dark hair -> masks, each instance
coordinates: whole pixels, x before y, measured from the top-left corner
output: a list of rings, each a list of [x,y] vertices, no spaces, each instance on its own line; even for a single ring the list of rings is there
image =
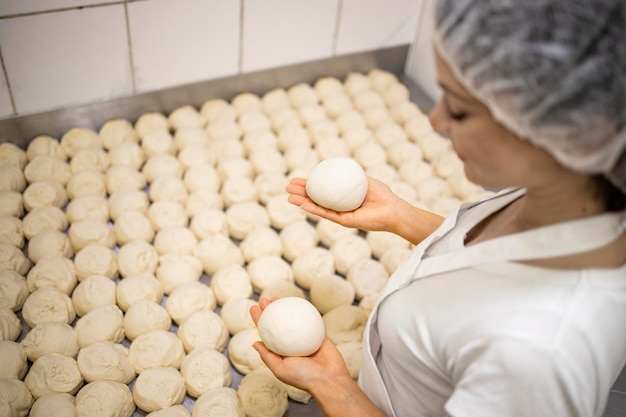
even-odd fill
[[[626,195],[604,176],[599,175],[595,177],[600,188],[601,196],[605,202],[607,212],[614,212],[626,210]]]

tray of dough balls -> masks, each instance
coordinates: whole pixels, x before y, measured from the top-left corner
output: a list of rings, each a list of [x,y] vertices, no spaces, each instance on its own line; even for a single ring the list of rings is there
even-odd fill
[[[184,105],[168,114],[147,111],[134,121],[111,119],[98,128],[74,127],[58,138],[42,135],[31,139],[25,150],[7,142],[0,145],[0,408],[6,416],[277,416],[322,416],[320,409],[308,393],[278,381],[264,366],[251,344],[261,338],[248,313],[260,297],[306,298],[322,316],[326,336],[339,348],[354,379],[359,375],[363,326],[389,276],[408,255],[412,245],[393,234],[350,229],[310,215],[287,202],[285,187],[291,178],[304,177],[324,160],[347,157],[358,163],[366,174],[384,181],[402,198],[443,215],[464,202],[482,197],[486,191],[466,180],[450,142],[433,131],[426,115],[409,99],[409,89],[392,73],[375,68],[367,73],[349,72],[344,79],[326,77],[257,95],[243,92],[230,99],[210,98],[199,107]]]

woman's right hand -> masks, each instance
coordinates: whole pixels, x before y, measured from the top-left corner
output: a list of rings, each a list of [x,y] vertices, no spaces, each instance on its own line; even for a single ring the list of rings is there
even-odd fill
[[[387,185],[376,179],[368,177],[368,189],[362,205],[353,211],[339,212],[320,206],[308,197],[306,190],[306,180],[302,178],[295,178],[287,185],[286,190],[289,194],[288,201],[293,204],[314,215],[330,220],[346,227],[357,228],[364,230],[374,230],[393,231],[394,226],[398,221],[399,215],[398,210],[403,200],[393,193]]]

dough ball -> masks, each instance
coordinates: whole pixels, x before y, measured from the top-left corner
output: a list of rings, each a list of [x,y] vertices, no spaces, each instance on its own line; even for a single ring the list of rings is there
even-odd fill
[[[47,417],[51,415],[58,417],[76,417],[75,397],[73,395],[66,393],[49,393],[38,398],[33,404],[28,415],[31,417]]]
[[[74,327],[76,332],[79,346],[83,348],[94,343],[107,341],[120,343],[124,338],[123,312],[118,306],[111,304],[106,305],[97,307],[78,319]]]
[[[438,214],[444,217],[449,215],[452,211],[458,208],[462,203],[461,199],[453,196],[442,196],[436,200],[430,205],[434,213]]]
[[[327,113],[330,117],[335,118],[347,111],[353,109],[352,101],[350,97],[346,94],[342,92],[336,92],[336,93],[329,95],[323,99],[323,106]]]
[[[147,183],[146,179],[142,173],[132,167],[124,165],[114,165],[107,170],[106,179],[107,192],[110,195],[123,190],[142,190],[146,187]]]
[[[185,206],[188,217],[194,218],[197,214],[206,210],[213,209],[223,210],[224,204],[222,198],[218,192],[207,189],[198,189],[190,194]]]
[[[162,255],[168,253],[174,253],[184,255],[192,254],[197,244],[197,239],[193,232],[186,227],[169,227],[160,229],[156,234],[153,244],[158,254]]]
[[[42,287],[31,293],[24,303],[21,313],[24,320],[28,326],[32,329],[38,324],[44,322],[53,322],[70,324],[74,321],[76,314],[69,296],[54,287]]]
[[[111,227],[105,222],[98,220],[92,220],[88,219],[73,223],[69,228],[68,233],[74,252],[76,253],[91,244],[95,244],[111,248],[115,247],[115,235]]]
[[[145,155],[149,158],[158,155],[174,155],[176,152],[176,147],[173,136],[166,130],[156,130],[158,131],[149,132],[142,138],[141,145]]]
[[[66,188],[68,196],[71,200],[80,196],[94,194],[104,196],[107,194],[106,179],[105,174],[99,171],[89,170],[84,170],[76,173],[71,176],[67,184]]]
[[[214,99],[209,99],[203,103],[200,109],[200,113],[202,114],[209,124],[217,120],[224,119],[234,121],[237,116],[237,111],[227,101],[223,99],[216,98]]]
[[[38,156],[45,156],[56,157],[64,162],[67,158],[67,155],[61,145],[59,140],[50,136],[44,135],[39,135],[31,140],[28,144],[26,151],[28,162]]]
[[[236,204],[250,202],[255,203],[257,199],[256,192],[256,188],[252,179],[248,177],[240,176],[225,179],[221,189],[220,194],[226,207],[232,206]]]
[[[121,118],[107,120],[98,131],[101,138],[104,148],[108,150],[111,149],[117,145],[127,142],[139,142],[139,136],[129,121]]]
[[[396,145],[396,144],[408,141],[407,135],[403,128],[399,125],[393,122],[386,123],[382,123],[375,128],[374,136],[377,142],[386,149],[389,149]]]
[[[16,145],[12,143],[5,142],[0,144],[0,166],[9,166],[14,167],[20,170],[23,170],[27,162],[26,152]]]
[[[243,268],[243,264],[225,264],[219,267],[214,273],[211,279],[210,284],[218,304],[223,305],[229,299],[235,297],[240,297],[247,298],[252,296],[253,290],[249,274],[247,270]]]
[[[25,417],[29,412],[29,410],[33,402],[33,397],[24,383],[17,379],[0,379],[0,412],[3,416],[12,417]]]
[[[349,342],[361,342],[364,330],[368,317],[367,313],[358,306],[344,304],[339,306],[324,314],[323,319],[326,330],[326,336],[336,345]]]
[[[143,240],[150,243],[154,239],[155,233],[154,227],[146,215],[138,211],[125,211],[118,216],[115,222],[113,231],[115,236],[116,242],[120,247],[134,240]]]
[[[199,127],[203,126],[206,122],[202,116],[193,106],[189,105],[184,105],[175,109],[169,114],[168,119],[169,125],[175,130],[179,130],[184,128],[195,127]]]
[[[288,202],[285,193],[271,198],[266,205],[266,210],[268,214],[271,226],[280,230],[293,223],[306,220],[307,216],[305,212],[297,206],[294,205]]]
[[[364,116],[368,127],[375,130],[381,126],[395,123],[394,122],[393,119],[385,106],[373,106],[363,111]]]
[[[246,150],[242,142],[238,138],[225,136],[212,139],[208,145],[209,148],[214,157],[210,160],[212,164],[218,161],[225,160],[231,158],[245,158]]]
[[[433,131],[420,139],[418,143],[422,150],[425,159],[432,163],[442,154],[453,151],[452,142],[448,139]]]
[[[184,379],[177,369],[169,367],[159,367],[149,369],[138,375],[133,387],[133,399],[139,408],[147,412],[156,411],[173,405],[182,403],[186,392]]]
[[[391,105],[390,110],[391,115],[395,122],[405,125],[404,124],[408,121],[415,117],[422,115],[423,113],[418,106],[414,103],[410,101],[400,101],[396,103]]]
[[[387,154],[389,161],[394,167],[398,168],[407,161],[412,160],[422,160],[422,155],[421,148],[417,144],[407,140],[400,140],[390,145],[390,146],[387,150]]]
[[[161,409],[147,414],[147,417],[191,417],[191,413],[183,404],[177,404],[172,406]]]
[[[201,261],[204,270],[207,274],[212,275],[221,267],[227,265],[234,264],[242,266],[245,262],[240,248],[227,236],[220,234],[215,234],[205,238],[199,242],[193,254]]]
[[[0,308],[6,308],[15,312],[20,310],[29,294],[29,292],[26,280],[23,276],[16,272],[11,270],[0,270]]]
[[[90,219],[98,220],[106,222],[109,220],[109,205],[105,197],[97,195],[86,195],[77,198],[69,202],[66,207],[66,211],[67,221],[70,223],[78,222],[83,220]]]
[[[373,256],[380,259],[384,253],[393,248],[399,247],[400,248],[407,248],[411,245],[407,240],[395,234],[384,231],[368,231],[365,238],[371,248]]]
[[[157,112],[146,112],[140,116],[136,122],[134,127],[140,138],[144,138],[147,133],[157,131],[168,131],[170,127],[167,117],[161,113]]]
[[[335,270],[334,263],[334,258],[330,251],[324,248],[316,246],[307,250],[295,258],[291,264],[295,282],[301,287],[305,289],[310,289],[312,283],[319,277],[327,275],[334,274]]]
[[[449,184],[453,194],[462,200],[465,200],[469,197],[477,195],[484,191],[481,187],[473,183],[466,177],[464,172],[462,173],[458,173],[447,179],[448,184]]]
[[[275,255],[265,255],[252,260],[247,266],[247,270],[253,287],[255,292],[259,293],[268,287],[274,284],[282,281],[293,282],[294,280],[293,273],[289,264],[282,257]]]
[[[117,255],[119,274],[123,277],[145,273],[155,273],[158,263],[158,254],[155,248],[148,242],[141,240],[136,240],[126,244],[119,248]]]
[[[50,181],[57,182],[63,185],[67,184],[72,174],[68,163],[55,157],[45,156],[38,156],[31,160],[24,169],[23,177],[30,183],[33,183],[39,181]],[[18,192],[22,190],[14,190]]]
[[[249,373],[242,379],[237,392],[242,404],[246,417],[280,417],[284,415],[289,407],[288,396],[285,386],[270,372],[263,367]]]
[[[207,164],[214,165],[216,160],[216,155],[208,144],[199,145],[195,144],[190,144],[181,149],[178,154],[178,159],[185,170],[193,166]]]
[[[399,180],[399,176],[397,170],[392,166],[386,163],[371,167],[366,170],[366,174],[370,177],[377,179],[388,184]]]
[[[103,147],[102,140],[97,132],[93,129],[81,127],[73,127],[62,136],[60,142],[62,147],[70,158],[74,156],[79,151],[83,149],[95,148],[99,149]]]
[[[257,302],[249,298],[239,297],[231,297],[224,302],[220,310],[220,314],[230,334],[233,335],[243,330],[256,327],[250,315],[250,308]]]
[[[353,341],[339,344],[336,346],[342,356],[350,374],[353,380],[357,380],[360,372],[362,361],[362,352],[363,346],[362,342],[358,341]]]
[[[202,274],[203,268],[201,262],[195,257],[191,255],[181,254],[172,252],[160,257],[159,265],[156,271],[156,276],[163,289],[165,294],[169,294],[177,287],[182,284],[199,281]]]
[[[228,387],[231,383],[233,378],[230,369],[230,364],[226,356],[216,350],[209,347],[201,347],[194,350],[186,356],[182,363],[180,370],[185,382],[186,388],[186,392],[191,396],[197,398],[212,388],[221,387]]]
[[[0,215],[6,216],[10,216],[21,217],[24,212],[24,206],[22,193],[17,192],[13,191],[0,191]]]
[[[389,274],[392,274],[403,263],[407,260],[412,250],[407,247],[392,247],[383,253],[379,259]]]
[[[109,150],[109,154],[112,165],[122,165],[129,166],[138,171],[145,162],[146,157],[140,145],[134,142],[126,142],[114,146],[114,147]]]
[[[62,232],[66,230],[68,226],[68,220],[65,212],[58,207],[52,206],[33,208],[24,218],[21,224],[24,235],[29,240],[39,233],[45,230],[54,230]]]
[[[261,98],[261,105],[262,109],[266,114],[270,115],[276,111],[282,109],[289,108],[290,106],[289,100],[287,92],[284,88],[275,88],[265,93]]]
[[[310,300],[323,315],[339,305],[352,304],[355,298],[355,290],[353,285],[341,276],[334,274],[330,274],[317,277],[311,284],[310,289]]]
[[[358,235],[349,235],[336,240],[329,249],[334,258],[336,271],[343,275],[347,275],[349,269],[361,259],[369,259],[372,255],[370,246],[364,238]]]
[[[452,195],[451,189],[448,183],[444,179],[436,177],[431,177],[419,183],[417,187],[417,197],[419,201],[431,205],[441,198],[448,197]]]
[[[430,163],[423,160],[418,160],[410,159],[401,163],[401,164],[398,168],[398,172],[400,179],[407,182],[412,185],[417,187],[422,182],[434,176],[433,166]]]
[[[64,207],[68,201],[68,194],[63,184],[53,181],[42,180],[30,183],[23,193],[23,204],[28,212],[40,207],[52,206],[60,208]]]
[[[206,189],[217,192],[221,185],[221,180],[217,171],[211,164],[203,164],[197,165],[188,168],[184,175],[183,181],[189,192],[191,193],[197,190]]]
[[[248,110],[244,112],[239,116],[238,120],[241,127],[244,135],[252,132],[265,131],[269,130],[271,127],[271,123],[269,118],[259,109],[252,110]]]
[[[22,379],[25,375],[28,369],[27,356],[25,351],[21,344],[11,340],[0,340],[0,380],[5,379]]]
[[[278,131],[278,148],[282,151],[286,151],[297,146],[301,146],[311,148],[313,144],[309,131],[300,124],[299,119],[296,113],[291,110],[289,112],[293,113],[293,118],[295,118],[295,122],[286,123],[285,125],[276,130]]]
[[[229,333],[223,320],[218,314],[210,310],[202,310],[193,313],[184,321],[179,326],[177,334],[182,342],[186,352],[190,352],[199,347],[207,346],[219,351],[221,351],[226,347],[229,337]]]
[[[270,255],[280,256],[282,252],[282,242],[277,232],[273,229],[267,226],[258,226],[249,232],[245,238],[241,241],[239,246],[246,262],[250,262],[259,256]]]
[[[193,217],[190,223],[189,228],[199,240],[203,239],[214,234],[220,233],[228,236],[228,226],[225,213],[221,209],[213,208],[209,208],[198,212]]]
[[[354,153],[354,159],[362,166],[366,169],[374,166],[386,163],[387,159],[387,155],[385,149],[379,144],[375,142],[369,142],[359,147]]]
[[[15,341],[20,335],[22,328],[22,324],[20,320],[17,316],[12,310],[5,308],[0,308],[0,341],[8,340],[9,341]]]
[[[116,298],[118,306],[125,312],[135,301],[142,299],[148,300],[160,303],[164,294],[162,286],[153,274],[149,273],[144,273],[126,277],[120,280],[116,288]]]
[[[256,175],[264,173],[273,172],[285,175],[287,171],[287,164],[285,159],[280,151],[274,148],[262,148],[264,149],[253,150],[248,156]]]
[[[382,107],[386,106],[383,99],[381,95],[376,91],[370,89],[366,89],[361,91],[353,96],[353,103],[355,108],[360,111],[363,112],[371,108]]]
[[[380,292],[388,281],[389,274],[382,263],[370,258],[365,258],[357,261],[349,268],[347,276],[347,281],[352,284],[355,290],[357,299],[359,300],[367,295]]]
[[[48,286],[54,287],[66,294],[70,295],[77,283],[76,275],[73,262],[65,257],[58,257],[53,256],[44,258],[30,269],[27,276],[27,283],[29,291],[32,292],[41,287]]]
[[[149,197],[152,202],[163,201],[172,201],[184,205],[188,197],[188,193],[182,179],[172,176],[158,176],[151,184],[148,193]]]
[[[305,220],[302,220],[291,223],[283,228],[279,233],[283,246],[283,255],[288,261],[292,261],[305,252],[310,249],[317,246],[319,239],[315,227]]]
[[[180,226],[187,226],[189,219],[187,213],[183,205],[179,203],[170,201],[159,201],[151,204],[147,214],[153,225],[155,230],[159,230],[162,228]]]
[[[234,368],[239,372],[244,375],[248,374],[255,369],[266,366],[265,365],[258,352],[252,346],[254,342],[261,341],[258,331],[254,326],[235,333],[229,342],[228,347],[228,352],[229,358]]]
[[[245,150],[248,154],[258,150],[269,148],[270,149],[278,149],[278,139],[275,133],[268,129],[253,131],[245,134],[242,140],[242,144]]]
[[[158,177],[164,175],[182,178],[184,170],[182,165],[174,155],[166,154],[157,154],[148,158],[141,171],[146,179],[149,183],[153,182]]]
[[[90,311],[97,307],[108,304],[116,304],[116,284],[111,278],[101,275],[91,275],[83,279],[75,288],[71,296],[73,305],[77,315],[82,317]]]
[[[131,382],[136,376],[133,366],[129,356],[129,349],[120,343],[105,342],[94,343],[81,349],[77,357],[77,365],[86,382],[90,382],[102,380],[112,381],[127,384]]]
[[[76,417],[130,417],[135,410],[135,405],[133,401],[133,397],[128,386],[122,383],[111,381],[95,381],[85,385],[77,394],[75,399],[76,407]]]
[[[300,144],[289,147],[285,152],[285,161],[290,172],[297,168],[305,169],[307,172],[314,168],[320,161],[318,153],[308,144]]]
[[[89,244],[77,253],[74,259],[74,265],[77,279],[81,281],[91,275],[101,275],[113,279],[118,278],[117,256],[113,249],[108,247],[96,244]]]
[[[337,125],[333,120],[327,119],[323,119],[310,124],[307,128],[309,132],[314,145],[318,145],[322,140],[330,138],[335,138],[335,139],[339,137],[339,129]]]
[[[397,77],[392,73],[388,71],[378,68],[374,68],[367,73],[371,85],[373,89],[382,93],[387,90],[392,86],[399,82]]]
[[[363,128],[367,130],[367,123],[362,113],[356,110],[352,109],[343,112],[342,114],[338,115],[335,121],[339,130],[343,136],[350,130],[354,128]]]
[[[221,138],[238,139],[242,136],[242,130],[238,123],[232,120],[221,119],[215,121],[207,126],[206,130],[209,136],[211,141],[219,140]]]
[[[111,164],[111,159],[108,153],[101,149],[85,149],[78,152],[70,161],[70,168],[73,174],[87,170],[94,170],[103,173],[107,171]]]
[[[259,334],[265,345],[274,352],[282,356],[307,356],[316,352],[323,342],[325,335],[324,323],[320,314],[313,304],[303,298],[295,297],[286,297],[274,301],[265,308],[257,324]]]
[[[331,158],[323,161],[312,170],[307,178],[306,189],[307,195],[318,204],[336,211],[350,211],[359,207],[362,203],[365,197],[367,190],[367,177],[365,173],[358,163],[352,159],[348,158]]]
[[[28,259],[20,249],[10,244],[4,243],[0,243],[0,270],[8,270],[16,272],[24,276],[30,267],[30,263]]]
[[[211,288],[202,282],[195,281],[183,283],[175,287],[170,293],[165,302],[165,309],[173,321],[177,324],[181,324],[188,316],[197,311],[204,310],[214,310],[217,305],[216,298]]]
[[[181,341],[174,333],[164,330],[154,330],[137,337],[131,342],[129,356],[138,374],[142,373],[149,369],[157,367],[171,367],[179,369],[185,356],[185,352]]]
[[[293,107],[300,107],[309,104],[313,104],[317,103],[319,99],[317,93],[314,88],[310,85],[306,83],[298,83],[288,88],[287,92],[290,103]]]
[[[381,91],[382,96],[387,106],[391,108],[400,103],[404,103],[409,102],[410,98],[409,90],[407,86],[399,82],[393,82]]]
[[[249,111],[256,111],[261,110],[261,99],[256,95],[252,93],[243,92],[236,95],[231,101],[232,106],[240,116]]]
[[[245,177],[252,179],[254,171],[251,163],[245,157],[229,157],[231,158],[220,159],[216,168],[220,177],[223,181],[230,178]]]
[[[50,393],[64,393],[75,394],[83,384],[83,378],[79,370],[75,359],[71,357],[66,356],[56,353],[50,353],[40,357],[33,363],[24,380],[25,384],[35,399]]]
[[[192,417],[245,417],[245,412],[236,391],[229,387],[217,387],[209,390],[200,396],[195,402],[193,406]]]
[[[330,247],[338,240],[344,237],[357,235],[359,229],[353,228],[349,228],[324,218],[320,218],[316,225],[316,230],[320,240],[325,246]]]
[[[125,336],[131,341],[141,335],[154,330],[169,330],[172,324],[172,321],[165,308],[155,302],[146,300],[138,300],[129,307],[125,313],[123,320]]]
[[[316,145],[315,149],[319,156],[320,160],[332,159],[337,158],[345,158],[350,156],[351,152],[349,146],[340,138],[335,137],[333,138],[324,138],[319,141]]]
[[[70,325],[65,323],[45,322],[39,323],[27,333],[21,343],[28,358],[31,362],[35,362],[41,356],[51,353],[56,353],[70,357],[76,357],[79,351],[79,347],[76,334],[74,330]]]
[[[275,283],[268,286],[261,291],[259,298],[266,298],[270,299],[272,298],[295,297],[306,298],[304,291],[293,282],[285,281],[280,281]]]

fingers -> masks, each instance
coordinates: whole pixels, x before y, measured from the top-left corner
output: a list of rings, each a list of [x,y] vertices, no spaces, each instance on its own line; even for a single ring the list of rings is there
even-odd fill
[[[269,304],[277,299],[277,297],[273,297],[269,298],[263,298],[259,300],[258,304],[251,306],[249,312],[256,326],[262,313],[262,312]]]

